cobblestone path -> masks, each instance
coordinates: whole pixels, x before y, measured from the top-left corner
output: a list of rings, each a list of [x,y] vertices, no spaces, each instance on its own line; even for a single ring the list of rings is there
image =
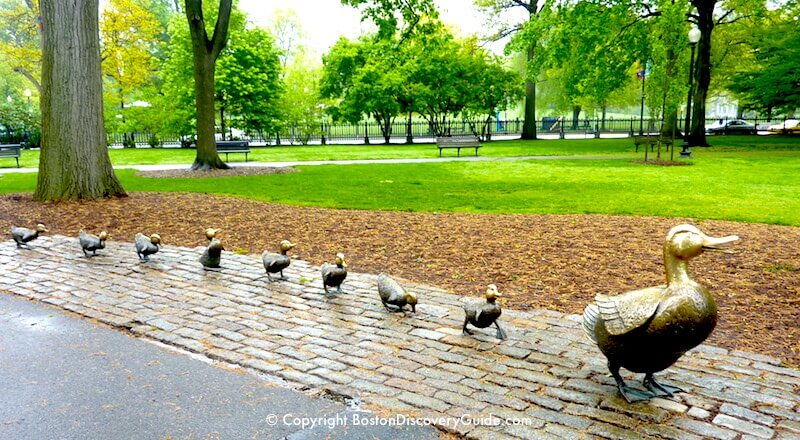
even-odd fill
[[[55,236],[37,239],[32,250],[17,250],[11,241],[0,242],[0,290],[39,300],[143,336],[282,379],[296,387],[324,390],[354,396],[381,415],[402,414],[414,417],[436,418],[440,429],[470,438],[658,438],[679,439],[710,438],[728,439],[763,438],[800,439],[800,371],[779,367],[779,360],[754,353],[731,351],[705,345],[694,350],[660,377],[687,390],[671,400],[655,399],[647,404],[628,404],[619,398],[599,350],[581,333],[578,317],[545,310],[523,313],[506,310],[500,320],[510,337],[504,341],[495,340],[494,329],[477,330],[474,338],[461,335],[462,314],[460,297],[440,289],[404,283],[420,297],[416,315],[385,312],[376,294],[375,275],[351,273],[344,285],[345,294],[325,296],[322,291],[318,268],[297,260],[285,272],[289,281],[269,283],[259,258],[224,252],[222,270],[206,272],[197,261],[201,250],[167,246],[147,263],[139,263],[131,243],[109,242],[99,257],[84,258],[75,238]]]

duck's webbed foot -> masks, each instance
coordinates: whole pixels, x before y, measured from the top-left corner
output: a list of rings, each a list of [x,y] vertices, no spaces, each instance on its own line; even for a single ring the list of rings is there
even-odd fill
[[[470,335],[474,334],[467,328],[468,321],[465,321],[462,330],[462,334],[466,335]]]
[[[496,336],[498,339],[503,340],[507,339],[507,335],[505,331],[500,327],[498,322],[496,320],[495,323],[496,328],[497,326],[497,331]]]
[[[619,392],[628,403],[647,401],[656,396],[652,393],[628,386],[621,377],[619,373],[619,369],[620,367],[609,362],[609,369],[616,382]]]
[[[341,293],[339,294],[343,293],[341,286],[341,283],[338,287],[337,285],[336,293]]]
[[[266,274],[266,276],[269,282],[273,282],[275,281],[272,277],[268,271]]]
[[[282,269],[280,272],[280,280],[284,280],[288,279],[284,276]]]
[[[677,387],[660,383],[656,381],[652,373],[647,373],[643,381],[643,385],[652,392],[654,396],[659,397],[673,397],[675,393],[683,392],[682,389]]]

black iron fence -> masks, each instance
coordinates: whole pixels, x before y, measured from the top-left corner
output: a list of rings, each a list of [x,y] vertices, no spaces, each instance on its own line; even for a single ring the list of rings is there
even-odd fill
[[[287,127],[276,133],[243,133],[230,129],[225,135],[217,134],[219,140],[246,140],[255,145],[359,144],[402,143],[419,143],[432,142],[437,134],[432,125],[424,121],[414,120],[410,121],[398,119],[390,127],[389,133],[383,133],[379,125],[373,122],[364,122],[356,124],[340,123],[323,123],[312,125]],[[607,137],[611,136],[620,137],[660,131],[663,122],[636,118],[617,118],[595,119],[547,116],[539,119],[536,124],[537,137],[546,138]],[[461,119],[453,119],[447,121],[437,129],[445,135],[478,135],[484,140],[517,138],[522,134],[523,121],[519,119],[482,121]],[[192,147],[194,142],[194,135],[168,135],[143,132],[127,133],[112,133],[108,135],[108,145],[115,147]],[[5,130],[0,130],[0,143],[26,143],[31,146],[38,146],[38,137],[26,132]],[[785,123],[785,118],[776,119],[751,118],[743,120],[756,126],[761,130],[766,130],[768,125]],[[678,125],[675,129],[676,136],[680,137],[683,129],[683,118],[679,118]],[[727,121],[726,117],[705,120],[707,125]]]

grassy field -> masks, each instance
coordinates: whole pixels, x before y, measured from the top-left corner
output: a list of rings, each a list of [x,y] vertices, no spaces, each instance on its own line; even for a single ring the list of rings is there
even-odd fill
[[[629,159],[487,162],[464,163],[458,162],[407,164],[301,166],[299,173],[242,177],[194,179],[155,179],[136,177],[131,170],[117,171],[127,191],[168,191],[218,193],[287,204],[360,209],[513,213],[595,213],[668,216],[721,219],[800,226],[800,140],[780,138],[759,138],[755,148],[744,138],[721,138],[727,144],[709,149],[696,149],[692,166],[660,166],[636,164]],[[33,192],[35,174],[9,174],[0,177],[0,193]],[[596,151],[611,149],[612,140],[592,141],[552,141],[568,152],[584,148]],[[537,141],[532,143],[512,142],[507,146],[493,143],[491,148],[523,149],[531,148],[544,155],[544,142]]]
[[[253,161],[292,161],[405,158],[432,158],[438,156],[438,150],[433,144],[391,145],[343,145],[309,146],[253,147],[249,159]],[[479,155],[490,157],[506,157],[535,155],[606,155],[633,154],[634,147],[630,138],[614,139],[597,139],[575,140],[499,141],[483,144]],[[771,136],[719,136],[708,138],[713,148],[701,150],[706,154],[743,153],[790,151],[800,148],[800,139]],[[109,149],[113,165],[156,164],[192,164],[196,152],[191,149],[152,149],[148,148],[120,149]],[[20,163],[22,167],[38,167],[39,151],[23,151]],[[0,169],[15,166],[13,159],[0,160]],[[244,154],[232,154],[229,159],[236,161],[244,161]],[[455,156],[455,151],[445,151],[445,155]],[[468,149],[461,153],[470,154]]]

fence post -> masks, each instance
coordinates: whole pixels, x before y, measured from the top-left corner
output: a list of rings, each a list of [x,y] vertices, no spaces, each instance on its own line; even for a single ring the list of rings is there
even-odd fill
[[[409,112],[407,121],[406,132],[406,143],[409,144],[413,144],[412,122],[412,120],[411,113]]]
[[[600,138],[600,134],[598,122],[596,121],[595,123],[594,138]]]
[[[561,124],[559,124],[559,139],[565,139],[565,137],[563,119]]]

